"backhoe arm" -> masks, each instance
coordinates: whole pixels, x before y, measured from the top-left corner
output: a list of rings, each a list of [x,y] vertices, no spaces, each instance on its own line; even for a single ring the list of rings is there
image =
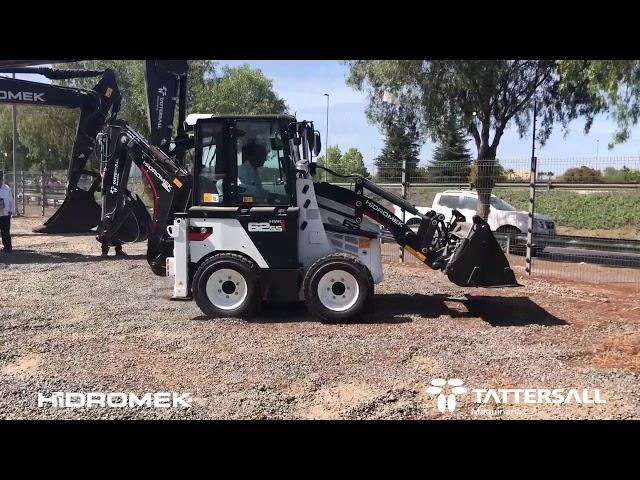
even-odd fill
[[[98,240],[103,242],[115,237],[124,241],[137,241],[148,238],[147,260],[155,274],[165,276],[166,257],[173,255],[173,243],[166,230],[166,226],[173,222],[173,214],[178,211],[184,211],[190,198],[192,181],[189,173],[177,163],[175,159],[152,145],[122,120],[117,120],[109,124],[106,134],[99,138],[103,163],[107,166],[103,179],[103,219],[98,230]],[[153,215],[145,226],[146,221],[139,209],[144,207],[139,199],[132,202],[126,186],[131,161],[137,165],[150,188],[153,200]],[[140,235],[135,239],[126,239],[124,231],[132,235]]]

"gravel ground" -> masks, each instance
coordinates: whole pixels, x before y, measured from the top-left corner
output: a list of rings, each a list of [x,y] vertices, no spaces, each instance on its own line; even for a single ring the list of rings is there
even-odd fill
[[[301,305],[269,305],[254,321],[204,318],[194,302],[171,302],[171,280],[153,275],[144,260],[145,244],[128,246],[129,259],[99,259],[100,248],[92,236],[48,236],[29,233],[42,217],[14,219],[14,253],[0,255],[0,418],[80,418],[301,419],[494,418],[475,403],[473,395],[460,395],[455,412],[439,413],[435,397],[425,392],[432,378],[462,378],[467,388],[598,388],[607,404],[575,405],[522,404],[509,406],[500,418],[640,418],[640,299],[636,288],[564,283],[543,278],[519,278],[524,288],[464,290],[449,283],[443,275],[418,266],[385,265],[386,280],[378,286],[372,311],[364,323],[353,325],[325,325],[310,317]],[[58,392],[145,392],[172,391],[192,394],[192,407],[184,409],[121,408],[38,408],[36,394]]]

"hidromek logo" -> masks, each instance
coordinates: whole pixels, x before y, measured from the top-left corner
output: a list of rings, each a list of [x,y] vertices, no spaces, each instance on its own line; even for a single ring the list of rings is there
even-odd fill
[[[15,92],[3,90],[0,90],[0,100],[12,100],[28,102],[36,103],[39,102],[45,102],[44,95],[43,93],[27,92]]]
[[[161,176],[160,173],[151,166],[145,161],[144,160],[143,164],[147,169],[149,171],[153,173],[161,182],[163,187],[167,192],[171,192],[172,187],[171,186],[168,181]]]
[[[118,392],[114,393],[92,392],[53,392],[50,396],[46,396],[38,391],[38,408],[50,407],[65,408],[98,407],[107,408],[132,408],[145,406],[152,408],[187,408],[191,407],[191,397],[189,393],[180,394],[173,392],[162,392],[146,393],[139,397],[133,393],[126,394]]]
[[[385,217],[393,222],[398,225],[402,225],[402,221],[395,216],[384,210],[370,200],[366,199],[365,204]]]

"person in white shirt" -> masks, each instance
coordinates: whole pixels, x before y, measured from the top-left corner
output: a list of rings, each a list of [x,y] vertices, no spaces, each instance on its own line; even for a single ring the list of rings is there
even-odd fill
[[[4,183],[4,172],[0,170],[0,233],[3,245],[2,251],[8,253],[12,251],[10,229],[11,215],[16,213],[15,203],[14,201],[13,194],[9,186]]]
[[[242,193],[248,196],[253,196],[253,203],[266,203],[269,199],[269,192],[264,190],[259,173],[257,169],[262,168],[267,158],[267,150],[263,145],[253,142],[244,146],[242,150],[243,163],[238,168],[238,173],[239,185],[245,188]]]

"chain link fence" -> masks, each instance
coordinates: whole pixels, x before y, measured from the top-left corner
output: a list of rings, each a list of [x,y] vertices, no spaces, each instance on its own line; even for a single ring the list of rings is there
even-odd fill
[[[488,221],[512,266],[528,273],[589,282],[640,284],[640,157],[595,157],[591,158],[552,158],[501,160],[485,167],[493,188]],[[433,208],[448,215],[454,207],[469,218],[476,212],[478,205],[477,193],[483,189],[478,183],[478,166],[473,162],[430,162],[426,164],[407,164],[404,173],[401,163],[376,165],[371,174],[372,179],[425,211]],[[392,242],[382,248],[386,259],[394,261],[417,262],[414,258],[405,257]],[[419,220],[405,211],[405,221],[417,225]],[[395,213],[402,218],[403,211],[396,209]]]
[[[538,274],[570,280],[591,282],[640,284],[640,157],[556,158],[501,160],[487,169],[494,185],[488,222],[508,257],[512,267],[534,275]],[[384,188],[405,198],[425,212],[433,208],[445,214],[455,208],[469,218],[477,211],[478,167],[472,162],[448,162],[441,164],[432,162],[427,164],[408,164],[404,170],[401,164],[379,164],[369,172],[370,178]],[[66,171],[17,172],[16,182],[10,169],[5,169],[5,182],[17,192],[17,211],[23,214],[28,206],[40,206],[45,216],[45,208],[58,207],[65,199]],[[133,165],[127,188],[150,208],[154,205],[151,193],[139,170]],[[399,249],[396,243],[386,243],[382,249],[386,261],[418,262]],[[348,179],[329,176],[328,181],[353,189]],[[417,227],[418,219],[404,211],[404,220]],[[88,189],[93,179],[84,175],[80,182],[81,188]],[[395,208],[382,199],[377,198],[386,207]],[[394,213],[402,218],[403,212],[397,208]],[[100,202],[100,193],[96,191],[96,201]]]

